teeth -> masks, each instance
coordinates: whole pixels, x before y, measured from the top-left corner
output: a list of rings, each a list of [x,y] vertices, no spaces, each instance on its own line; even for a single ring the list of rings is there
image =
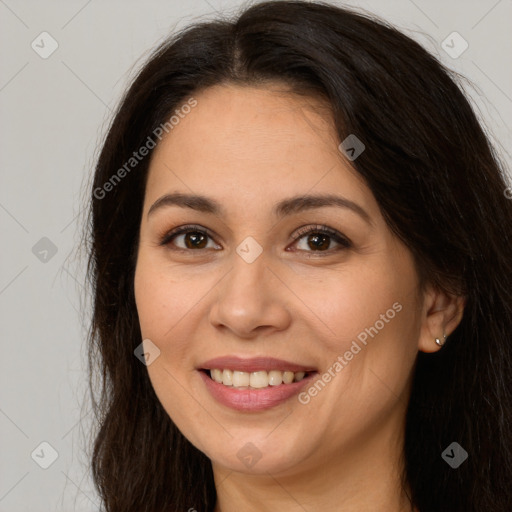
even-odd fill
[[[283,372],[282,380],[283,378],[283,383],[288,384],[292,383],[294,379],[294,373],[290,371],[285,371],[286,372]]]
[[[250,374],[246,372],[235,371],[233,372],[232,385],[235,387],[244,387],[249,386],[250,382]],[[224,383],[224,378],[223,380],[223,385]]]
[[[212,379],[216,382],[221,383],[223,383],[223,373],[221,370],[217,369],[214,369],[210,371],[210,375]],[[226,371],[229,372],[229,370]]]
[[[222,371],[218,370],[220,375],[220,380],[217,382],[223,383],[227,385],[233,385],[233,372],[230,370],[226,369]]]
[[[300,381],[304,378],[305,374],[305,372],[298,372],[294,373],[294,381],[296,382]]]
[[[273,370],[268,372],[264,371],[249,372],[235,371],[227,369],[211,369],[210,374],[211,378],[216,382],[237,388],[245,388],[249,387],[258,389],[270,386],[277,386],[283,384],[288,384],[301,381],[305,376],[306,372],[279,371]]]
[[[250,379],[249,383],[250,387],[255,388],[261,388],[268,387],[269,383],[268,374],[266,371],[259,371],[255,372],[250,373]]]
[[[268,373],[268,382],[269,384],[274,386],[276,385],[280,385],[282,382],[282,375],[283,375],[281,371],[271,371],[269,372]]]

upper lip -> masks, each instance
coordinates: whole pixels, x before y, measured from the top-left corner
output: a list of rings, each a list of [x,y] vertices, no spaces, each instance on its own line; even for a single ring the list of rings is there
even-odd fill
[[[236,371],[252,372],[276,370],[280,371],[305,372],[309,372],[316,371],[315,368],[294,363],[289,361],[268,357],[241,358],[236,356],[224,356],[208,360],[199,365],[198,369],[228,369]]]

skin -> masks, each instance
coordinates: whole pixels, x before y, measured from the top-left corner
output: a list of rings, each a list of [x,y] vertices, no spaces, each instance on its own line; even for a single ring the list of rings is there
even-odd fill
[[[411,511],[410,502],[400,486],[404,424],[413,368],[418,351],[433,352],[440,349],[434,340],[452,332],[461,320],[464,301],[427,286],[421,289],[411,252],[389,230],[372,193],[340,151],[328,108],[317,100],[291,94],[277,83],[257,87],[226,85],[212,87],[194,94],[198,105],[163,138],[152,155],[146,189],[135,278],[135,296],[143,339],[150,339],[162,352],[147,368],[157,396],[181,432],[212,461],[218,499],[215,512],[291,510],[355,512],[368,509],[386,512]],[[374,324],[396,302],[403,308],[381,329],[325,387],[304,406],[295,397],[267,411],[238,413],[216,402],[208,392],[196,368],[209,358],[228,355],[243,357],[269,356],[315,367],[322,374],[351,347],[358,334]],[[305,194],[335,193],[355,202],[368,213],[370,223],[350,209],[332,206],[306,210],[279,219],[272,214],[273,205],[284,198]],[[171,192],[203,194],[220,202],[226,213],[222,216],[169,205],[147,214],[154,201]],[[295,242],[291,237],[298,227],[327,225],[352,242],[347,249],[330,236],[320,250],[304,236]],[[213,234],[195,249],[189,235],[179,235],[165,247],[159,242],[172,228],[193,223]],[[236,248],[250,235],[263,251],[251,264],[238,255]],[[262,457],[249,469],[236,455],[250,441]]]

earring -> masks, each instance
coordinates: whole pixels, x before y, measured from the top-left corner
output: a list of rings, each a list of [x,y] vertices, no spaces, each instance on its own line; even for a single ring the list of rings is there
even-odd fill
[[[447,338],[446,334],[444,332],[443,334],[443,338],[442,342],[439,338],[435,338],[435,341],[438,346],[443,346]]]

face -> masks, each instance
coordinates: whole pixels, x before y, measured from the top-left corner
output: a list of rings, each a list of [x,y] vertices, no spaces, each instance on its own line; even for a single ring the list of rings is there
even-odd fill
[[[326,467],[335,455],[348,457],[357,447],[369,447],[395,439],[403,424],[412,369],[418,349],[422,300],[412,255],[386,225],[374,197],[342,153],[327,109],[320,102],[286,93],[276,86],[258,87],[214,86],[194,96],[198,104],[164,137],[152,155],[145,195],[135,279],[136,306],[146,350],[158,355],[147,367],[154,390],[166,411],[183,434],[218,467],[249,473],[291,474],[299,468]],[[202,196],[179,201],[175,194]]]

